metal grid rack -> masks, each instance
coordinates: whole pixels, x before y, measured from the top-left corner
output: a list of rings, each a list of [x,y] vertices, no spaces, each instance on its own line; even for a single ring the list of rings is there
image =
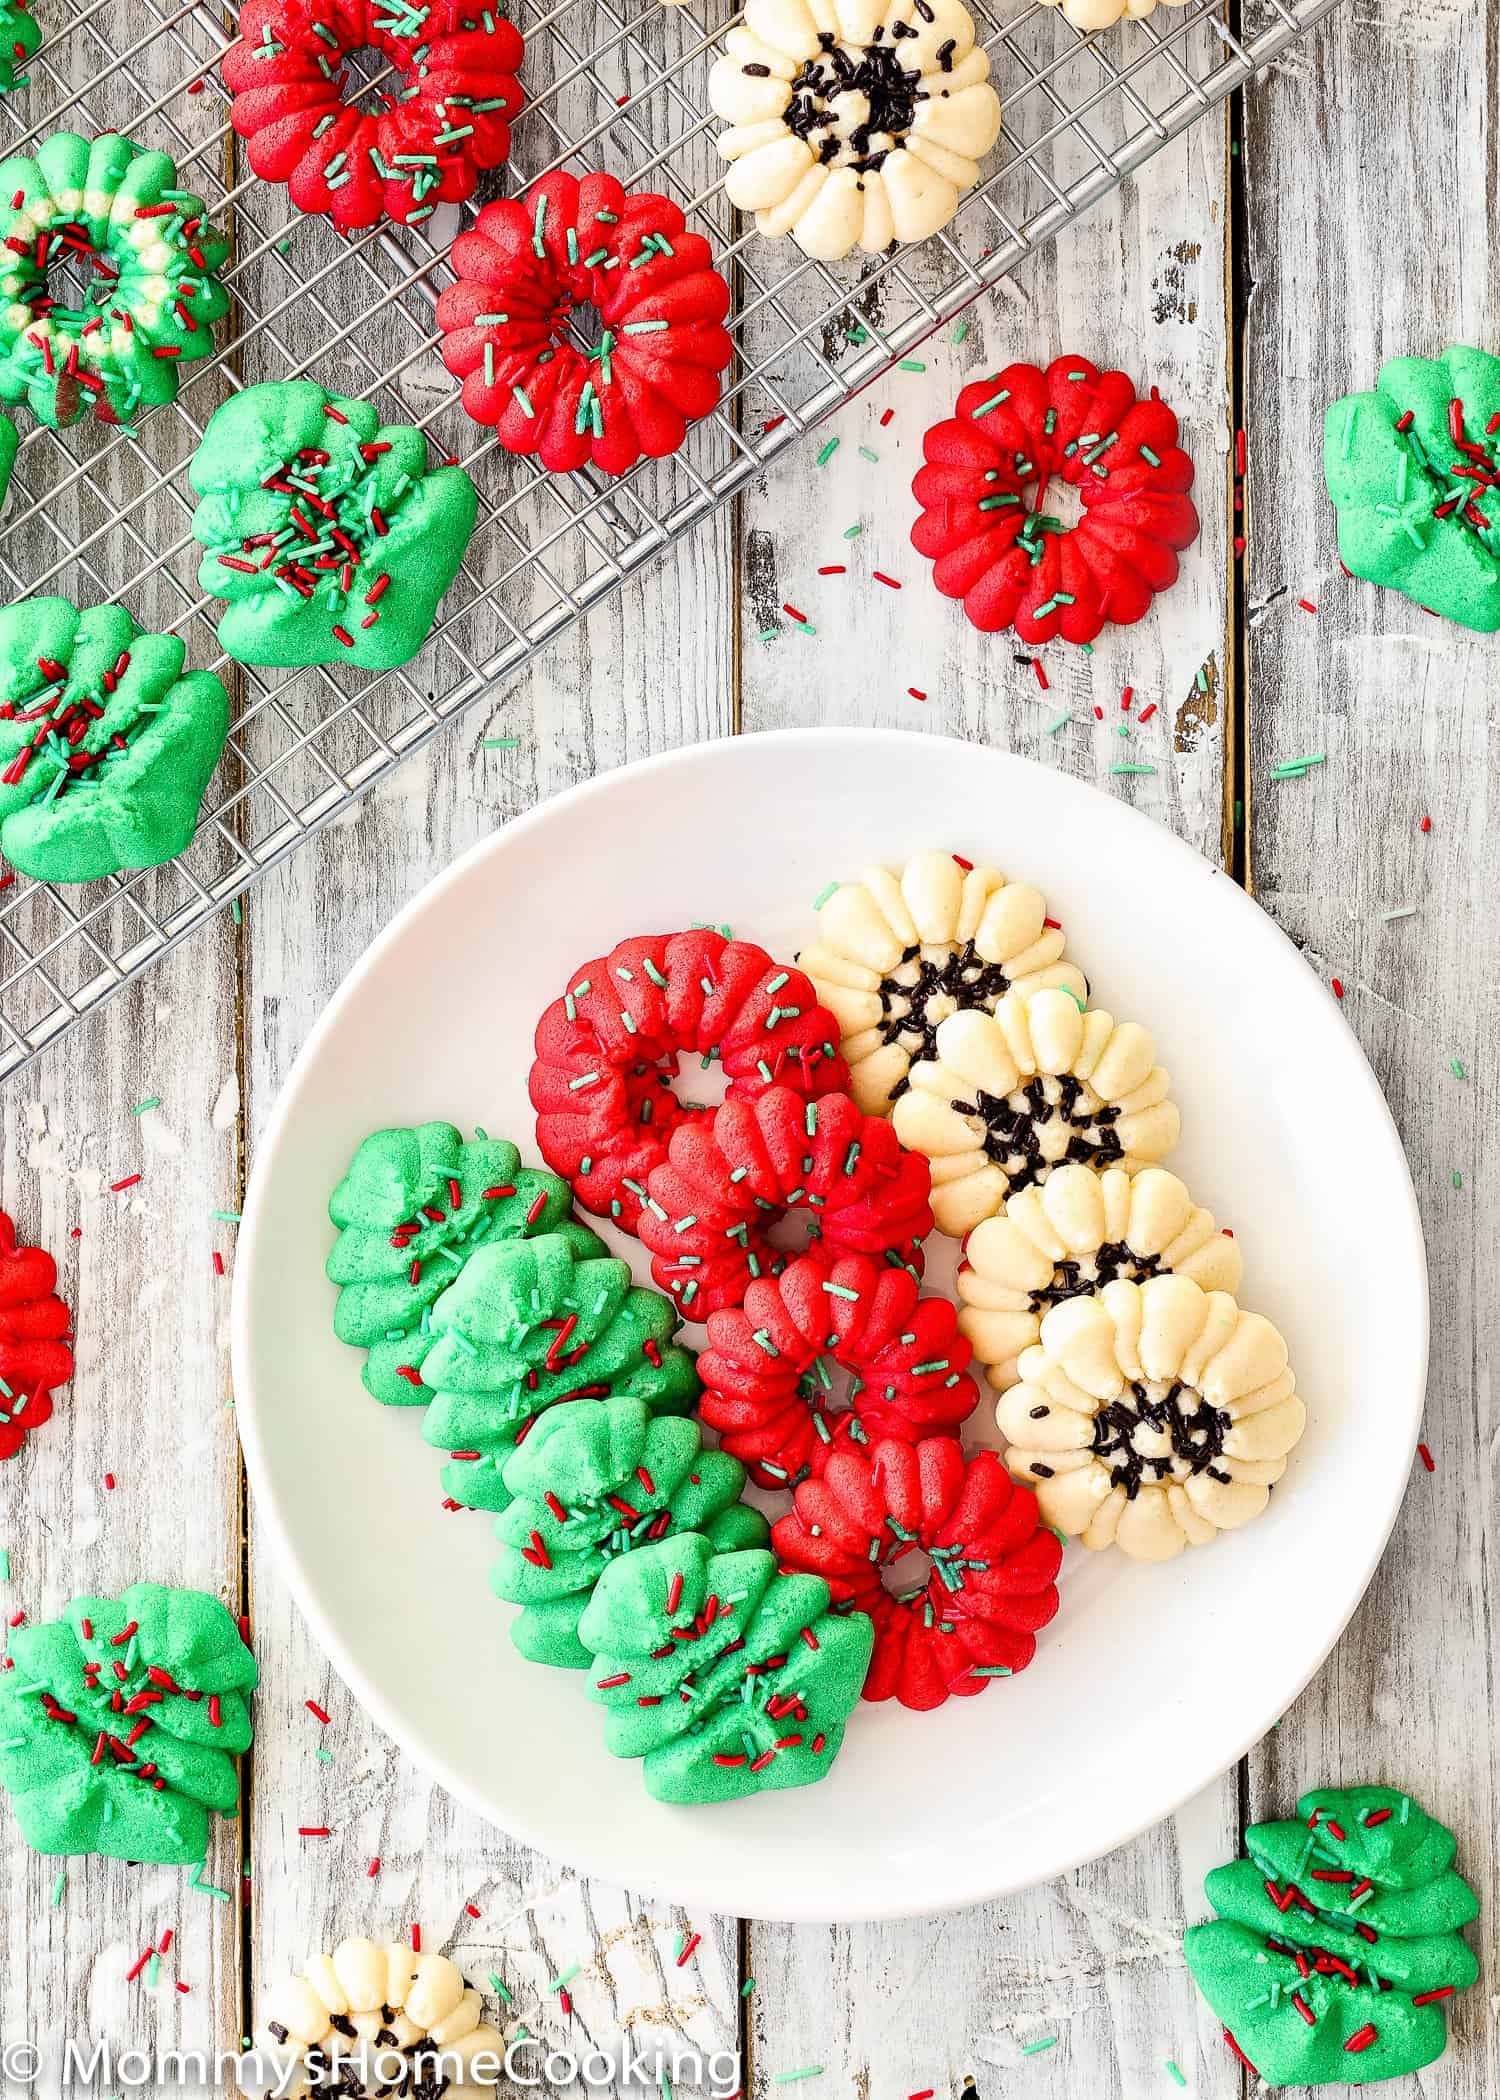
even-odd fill
[[[723,199],[705,82],[725,30],[655,0],[512,0],[527,45],[511,164],[481,195],[518,190],[550,167],[609,165],[626,183],[664,190],[707,235],[733,285],[736,356],[721,404],[675,456],[613,482],[590,471],[556,478],[508,455],[462,414],[436,352],[432,314],[459,214],[447,209],[417,229],[377,229],[347,241],[292,210],[282,189],[254,179],[230,130],[216,62],[234,32],[221,8],[165,0],[87,0],[31,61],[28,85],[0,103],[4,152],[29,152],[53,130],[117,131],[168,151],[234,244],[225,279],[236,299],[217,354],[187,370],[178,401],[129,429],[27,430],[0,530],[0,570],[8,597],[59,591],[84,604],[119,598],[145,628],[182,634],[189,664],[217,668],[236,693],[236,722],[192,847],[160,870],[69,889],[16,881],[0,894],[0,1077],[15,1071],[341,812],[436,732],[741,488],[751,477],[1185,129],[1297,43],[1339,0],[1247,0],[1233,30],[1224,0],[1192,0],[1086,40],[1036,0],[1002,23],[989,0],[971,0],[1005,109],[1005,130],[988,174],[944,233],[915,249],[829,267],[762,238]],[[480,488],[479,525],[424,653],[403,669],[372,678],[338,667],[276,675],[227,664],[214,635],[219,602],[198,593],[186,468],[211,412],[238,386],[301,375],[378,404],[383,420],[421,424],[438,455],[458,458]]]

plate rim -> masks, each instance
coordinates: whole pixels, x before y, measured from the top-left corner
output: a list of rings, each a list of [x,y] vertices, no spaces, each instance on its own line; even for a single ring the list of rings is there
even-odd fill
[[[686,1875],[653,1873],[648,1860],[623,1884],[615,1863],[599,1864],[587,1842],[560,1852],[551,1832],[542,1833],[508,1807],[505,1817],[435,1749],[412,1736],[342,1642],[318,1596],[270,1486],[271,1466],[254,1393],[250,1307],[263,1254],[259,1226],[262,1193],[301,1089],[298,1083],[355,993],[412,921],[429,910],[478,863],[561,810],[611,792],[622,777],[664,772],[747,746],[862,743],[875,748],[920,744],[972,755],[976,751],[1086,797],[1093,796],[1189,860],[1199,875],[1225,872],[1160,821],[1085,780],[981,740],[893,728],[822,726],[739,732],[653,753],[580,780],[502,822],[429,877],[372,938],[335,987],[288,1069],[253,1151],[242,1212],[230,1307],[230,1362],[235,1418],[255,1508],[295,1602],[324,1653],[361,1709],[436,1783],[492,1827],[582,1875],[657,1898],[724,1912],[724,1895]],[[731,1914],[769,1922],[852,1924],[942,1915],[1025,1891],[1120,1849],[1164,1821],[1240,1762],[1275,1724],[1268,1722],[1188,1786],[1169,1785],[1169,1801],[1129,1821],[1102,1851],[1090,1841],[1060,1859],[1042,1880],[990,1867],[949,1893],[914,1908],[897,1893],[888,1901],[861,1899],[855,1907],[786,1901],[771,1909],[735,1896]],[[1401,1198],[1399,1228],[1418,1293],[1409,1430],[1414,1450],[1425,1406],[1430,1350],[1430,1281],[1420,1209],[1400,1133],[1364,1046],[1345,1024],[1352,1072],[1376,1113],[1373,1121],[1394,1165]],[[1286,1712],[1327,1661],[1366,1595],[1405,1503],[1404,1483],[1372,1541],[1348,1605],[1280,1709]],[[1309,959],[1242,885],[1225,876],[1237,910],[1250,911],[1321,988]]]

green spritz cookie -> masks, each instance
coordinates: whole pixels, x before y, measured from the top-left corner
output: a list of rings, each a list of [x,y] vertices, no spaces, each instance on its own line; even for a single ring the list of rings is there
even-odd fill
[[[41,881],[75,883],[160,864],[185,848],[192,838],[201,800],[229,731],[229,700],[218,678],[206,671],[183,672],[185,645],[179,637],[144,633],[123,606],[107,605],[81,612],[62,597],[38,597],[0,608],[0,850],[15,867]]]
[[[1500,359],[1475,348],[1453,345],[1439,359],[1395,358],[1382,366],[1375,391],[1347,396],[1329,406],[1324,425],[1325,482],[1337,512],[1339,553],[1352,574],[1388,586],[1442,617],[1487,633],[1500,624]]]
[[[1453,1867],[1455,1837],[1398,1789],[1375,1785],[1310,1791],[1298,1803],[1299,1820],[1254,1825],[1246,1834],[1247,1858],[1212,1870],[1204,1886],[1218,1917],[1188,1930],[1184,1947],[1189,1970],[1235,2046],[1268,2085],[1364,2084],[1405,2075],[1434,2061],[1446,2046],[1445,2002],[1477,1980],[1478,1963],[1459,1933],[1480,1911],[1475,1891]]]
[[[14,424],[8,417],[0,416],[0,511],[4,508],[8,495],[11,477],[19,445],[19,434]]]
[[[457,572],[475,522],[478,494],[466,473],[454,465],[428,471],[426,439],[407,425],[382,426],[372,404],[331,395],[309,380],[250,386],[214,412],[190,466],[189,479],[200,497],[191,530],[206,550],[198,572],[200,589],[229,601],[217,632],[225,652],[244,664],[291,667],[346,661],[362,669],[383,671],[405,663],[424,645],[440,601]]]
[[[436,1395],[422,1425],[425,1441],[453,1455],[442,1476],[446,1494],[463,1506],[502,1511],[512,1500],[502,1469],[537,1417],[561,1401],[631,1395],[656,1413],[686,1414],[700,1393],[694,1356],[672,1340],[681,1319],[676,1307],[662,1294],[633,1284],[628,1263],[612,1257],[580,1258],[568,1236],[550,1234],[518,1242],[480,1247],[431,1311],[432,1341],[422,1371]]]
[[[28,12],[25,0],[0,0],[0,93],[8,93],[25,83],[21,70],[40,46],[42,35],[40,27]]]
[[[755,1550],[721,1553],[701,1534],[683,1533],[646,1546],[606,1568],[579,1623],[579,1638],[594,1657],[593,1699],[606,1707],[605,1742],[613,1756],[643,1758],[647,1792],[662,1802],[697,1805],[808,1784],[826,1777],[843,1740],[846,1718],[859,1699],[872,1655],[873,1627],[864,1613],[830,1613],[828,1587],[821,1578],[801,1573],[778,1574],[772,1552]]]
[[[227,311],[228,297],[216,275],[228,257],[228,244],[206,224],[203,199],[179,187],[173,160],[112,133],[91,142],[71,132],[49,136],[33,158],[11,157],[0,163],[0,243],[5,255],[0,292],[0,399],[27,403],[39,422],[60,429],[91,410],[105,422],[131,422],[141,412],[176,399],[180,366],[213,353],[213,324]],[[81,306],[57,305],[49,288],[49,271],[65,261],[93,272]]]
[[[333,1322],[338,1339],[367,1351],[361,1382],[376,1399],[387,1405],[426,1405],[433,1394],[420,1375],[431,1340],[429,1312],[479,1244],[550,1232],[562,1235],[580,1257],[606,1252],[597,1235],[569,1218],[573,1196],[566,1183],[548,1170],[522,1167],[516,1146],[480,1132],[467,1144],[453,1124],[435,1121],[374,1132],[362,1142],[329,1202],[329,1215],[340,1234],[326,1261],[326,1275],[340,1289]]]
[[[577,1637],[578,1622],[601,1575],[620,1556],[676,1532],[700,1532],[719,1551],[765,1546],[770,1530],[762,1514],[740,1500],[747,1478],[742,1464],[720,1450],[706,1450],[693,1420],[652,1414],[643,1401],[621,1395],[601,1401],[580,1401],[545,1414],[504,1465],[505,1488],[515,1499],[494,1526],[505,1550],[490,1575],[494,1594],[523,1608],[510,1627],[515,1646],[531,1661],[571,1668],[585,1668],[591,1655]]]
[[[236,1759],[250,1747],[252,1731],[245,1697],[257,1682],[256,1664],[227,1608],[205,1593],[140,1582],[117,1600],[81,1596],[68,1606],[63,1620],[14,1629],[9,1650],[15,1669],[0,1675],[0,1778],[27,1842],[41,1854],[93,1854],[159,1864],[202,1863],[207,1855],[210,1811],[233,1816],[240,1800]]]

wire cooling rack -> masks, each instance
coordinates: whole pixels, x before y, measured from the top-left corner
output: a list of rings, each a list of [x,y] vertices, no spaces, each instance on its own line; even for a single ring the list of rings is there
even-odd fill
[[[436,352],[433,310],[460,215],[448,209],[417,229],[377,229],[348,241],[291,210],[283,190],[254,179],[230,130],[216,61],[233,35],[233,9],[164,0],[86,0],[31,60],[28,84],[0,102],[3,151],[29,152],[53,130],[116,131],[168,152],[234,243],[225,279],[235,298],[217,355],[187,369],[178,401],[129,429],[28,430],[0,531],[0,564],[9,597],[60,592],[83,604],[120,599],[145,629],[182,634],[189,664],[219,669],[236,696],[236,723],[192,846],[161,870],[70,889],[17,881],[0,893],[0,1077],[15,1071],[329,822],[437,731],[742,487],[747,480],[1191,124],[1293,47],[1339,0],[1193,1],[1085,40],[1051,7],[1029,4],[1003,23],[988,0],[971,0],[1006,115],[991,170],[943,234],[915,249],[829,267],[762,238],[724,200],[705,85],[726,28],[720,0],[671,9],[653,0],[515,0],[510,10],[526,40],[525,108],[515,128],[511,164],[480,196],[519,189],[552,166],[603,167],[672,196],[710,240],[733,286],[736,357],[721,404],[674,457],[612,482],[589,471],[553,478],[508,455],[463,415]],[[227,665],[215,638],[218,603],[198,593],[186,468],[211,413],[238,386],[304,374],[425,430],[437,455],[458,458],[480,489],[479,525],[426,649],[408,666],[372,679],[339,666],[280,675]]]

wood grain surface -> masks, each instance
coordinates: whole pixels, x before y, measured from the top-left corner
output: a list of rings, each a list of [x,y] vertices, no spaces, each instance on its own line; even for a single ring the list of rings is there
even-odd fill
[[[78,1374],[52,1425],[0,1474],[0,1540],[12,1557],[0,1614],[50,1615],[74,1592],[150,1576],[202,1585],[252,1612],[262,1678],[243,1827],[222,1826],[207,1876],[231,1901],[191,1892],[177,1873],[80,1860],[54,1906],[55,1874],[0,1816],[0,2040],[35,2040],[51,2094],[66,2036],[205,2049],[235,2047],[268,1983],[348,1931],[404,1932],[414,1919],[477,1980],[502,1975],[530,2032],[573,2048],[742,2050],[744,2089],[766,2100],[781,2073],[822,2064],[809,2100],[903,2100],[904,2095],[1173,2100],[1172,2060],[1197,2100],[1232,2100],[1243,2081],[1181,1965],[1181,1926],[1201,1911],[1202,1872],[1309,1781],[1397,1775],[1458,1830],[1469,1875],[1491,1892],[1497,1881],[1492,1378],[1496,983],[1488,677],[1494,650],[1339,574],[1316,462],[1322,405],[1397,351],[1500,338],[1487,200],[1493,195],[1494,24],[1445,0],[1354,0],[1248,100],[1237,160],[1224,120],[1206,118],[921,356],[841,412],[825,466],[807,445],[257,887],[238,927],[221,920],[4,1089],[3,1199],[27,1235],[59,1251],[80,1340]],[[360,1714],[314,1645],[244,1497],[225,1351],[231,1212],[281,1082],[331,992],[381,926],[457,853],[545,795],[647,753],[734,731],[826,723],[897,724],[1013,748],[1125,796],[1235,873],[1346,993],[1344,1009],[1379,1072],[1412,1159],[1433,1261],[1434,1350],[1427,1436],[1438,1470],[1420,1469],[1385,1563],[1332,1661],[1245,1765],[1139,1842],[1031,1894],[940,1919],[830,1930],[688,1915],[579,1877],[505,1839],[447,1798]],[[1043,651],[1048,690],[1008,639],[981,638],[933,592],[907,537],[922,432],[974,373],[1074,348],[1162,388],[1196,461],[1203,536],[1148,621],[1081,652]],[[1500,2090],[1493,1917],[1475,1929],[1486,1979],[1461,2005],[1447,2058],[1408,2085],[1427,2100],[1485,2100]],[[124,1973],[169,1924],[177,1935],[154,1991]],[[312,312],[285,323],[295,355],[319,352],[327,326]],[[1328,763],[1303,781],[1271,782],[1280,760],[1323,749]],[[1246,510],[1235,509],[1233,432],[1248,428]],[[576,1962],[570,2022],[547,1985]],[[851,298],[850,328],[879,315],[876,291]]]

